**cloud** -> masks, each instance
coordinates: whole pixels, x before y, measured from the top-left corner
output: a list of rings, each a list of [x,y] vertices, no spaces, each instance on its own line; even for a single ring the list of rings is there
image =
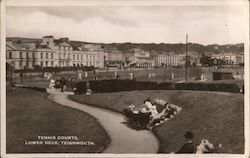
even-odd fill
[[[94,42],[154,42],[159,43],[163,42],[168,43],[181,42],[185,42],[185,34],[189,32],[190,41],[203,44],[218,43],[234,43],[243,42],[247,29],[245,20],[247,13],[247,9],[241,6],[132,6],[109,6],[103,7],[99,6],[61,7],[57,7],[7,7],[7,32],[8,36],[19,36],[40,38],[44,35],[54,35],[58,37],[70,37],[71,40],[80,40]]]

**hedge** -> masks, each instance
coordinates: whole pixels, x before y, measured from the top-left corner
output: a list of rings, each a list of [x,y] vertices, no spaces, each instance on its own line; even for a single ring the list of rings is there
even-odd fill
[[[47,92],[46,88],[36,87],[34,87],[26,85],[16,85],[15,83],[15,87],[25,88],[28,89],[38,91],[43,93],[47,93]]]
[[[43,93],[47,93],[47,92],[46,88],[35,87],[27,86],[29,87],[24,87],[31,90],[33,90],[38,91]]]
[[[103,80],[93,81],[89,81],[90,85],[90,89],[94,92],[98,93],[113,92],[125,91],[142,90],[147,90],[158,89],[158,84],[155,82],[144,81],[126,80],[117,80],[114,79],[110,80]],[[78,82],[76,85],[77,93],[81,94],[86,92],[86,82]]]
[[[191,90],[210,91],[218,91],[227,92],[240,93],[240,88],[237,84],[229,83],[176,83],[174,84],[166,82],[162,83],[159,83],[147,81],[124,80],[117,79],[113,79],[111,80],[107,80],[89,81],[90,85],[90,89],[95,93],[101,93],[118,92],[123,91],[144,90],[174,90],[172,89],[179,90]],[[76,89],[77,89],[76,93],[78,94],[82,94],[86,92],[86,82],[78,82],[76,85]]]

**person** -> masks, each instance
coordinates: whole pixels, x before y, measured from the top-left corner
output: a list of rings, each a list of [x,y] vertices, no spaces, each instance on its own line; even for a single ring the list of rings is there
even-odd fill
[[[212,153],[214,149],[215,149],[213,144],[206,139],[202,139],[200,144],[196,147],[196,154],[208,153]]]
[[[64,92],[64,89],[66,84],[66,80],[64,78],[63,76],[60,82],[61,90],[61,92]]]
[[[130,80],[133,80],[133,73],[130,73]]]
[[[151,109],[152,107],[153,106],[150,98],[146,98],[148,99],[144,100],[144,103],[147,108],[147,109]]]
[[[88,76],[88,72],[85,72],[85,78],[89,77]]]
[[[114,77],[117,78],[117,72],[115,70]]]
[[[136,80],[136,77],[134,73],[132,73],[133,77],[133,80]]]
[[[15,85],[14,81],[10,81],[10,84],[9,84],[12,90],[15,90]]]
[[[72,82],[71,78],[68,78],[67,82],[66,83],[66,90],[70,92],[72,91],[71,82]]]
[[[21,68],[20,73],[21,83],[23,83],[23,70]]]
[[[61,79],[59,78],[57,78],[55,82],[55,86],[56,90],[61,88]]]
[[[88,82],[86,82],[86,95],[91,95],[92,94],[92,90],[90,88],[90,83]]]
[[[194,153],[195,153],[195,148],[193,142],[193,137],[194,137],[192,132],[188,131],[187,131],[184,136],[185,140],[185,144],[175,153],[180,154],[181,154],[188,153],[186,154],[191,153],[189,154]]]
[[[71,87],[72,93],[73,91],[75,95],[77,93],[76,89],[77,91],[76,86],[76,80],[73,78],[71,82]]]
[[[52,78],[52,74],[50,73],[48,73],[47,76],[47,80],[50,80]]]
[[[55,88],[55,81],[53,77],[50,79],[49,89],[50,87],[53,91]]]
[[[78,80],[82,80],[82,73],[79,73],[78,76]]]
[[[165,111],[164,117],[167,118],[172,118],[176,115],[180,113],[182,110],[182,108],[173,104],[166,103],[166,108],[164,109]]]

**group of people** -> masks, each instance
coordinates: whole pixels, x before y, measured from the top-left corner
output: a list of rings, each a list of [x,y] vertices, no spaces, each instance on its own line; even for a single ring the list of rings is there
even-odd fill
[[[160,99],[156,99],[153,101],[152,102],[150,98],[147,98],[144,102],[144,107],[139,110],[135,110],[135,106],[134,105],[130,105],[129,107],[132,112],[136,114],[145,113],[150,113],[150,120],[147,126],[148,129],[150,129],[154,126],[157,126],[166,121],[174,117],[180,113],[182,109],[182,108],[173,104],[171,104],[166,101]],[[163,106],[163,110],[159,112],[156,105]]]
[[[183,146],[181,146],[181,148],[176,152],[174,153],[179,154],[190,154],[194,153],[198,154],[209,153],[217,152],[214,150],[216,150],[213,144],[206,139],[202,139],[200,143],[201,144],[198,144],[195,148],[195,145],[193,141],[193,137],[194,137],[193,133],[189,131],[187,131],[184,136],[185,140],[185,142]],[[221,144],[219,144],[219,148],[221,148]]]
[[[65,91],[74,92],[76,89],[76,83],[75,79],[71,79],[71,78],[66,79],[63,77],[56,79],[55,80],[52,76],[51,79],[49,81],[49,88],[53,89],[52,90],[56,89],[60,89],[62,93],[63,92]]]

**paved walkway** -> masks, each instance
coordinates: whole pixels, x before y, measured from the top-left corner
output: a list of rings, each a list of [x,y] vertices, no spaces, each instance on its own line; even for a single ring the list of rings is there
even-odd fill
[[[102,152],[107,153],[156,153],[158,150],[158,142],[156,138],[151,131],[145,130],[141,130],[137,131],[132,129],[121,123],[123,120],[123,115],[119,113],[104,109],[86,105],[87,104],[81,104],[73,101],[67,98],[68,93],[63,93],[56,91],[47,90],[49,94],[49,99],[54,101],[61,105],[66,106],[80,110],[90,114],[96,118],[105,129],[109,135],[111,139],[111,144]]]

